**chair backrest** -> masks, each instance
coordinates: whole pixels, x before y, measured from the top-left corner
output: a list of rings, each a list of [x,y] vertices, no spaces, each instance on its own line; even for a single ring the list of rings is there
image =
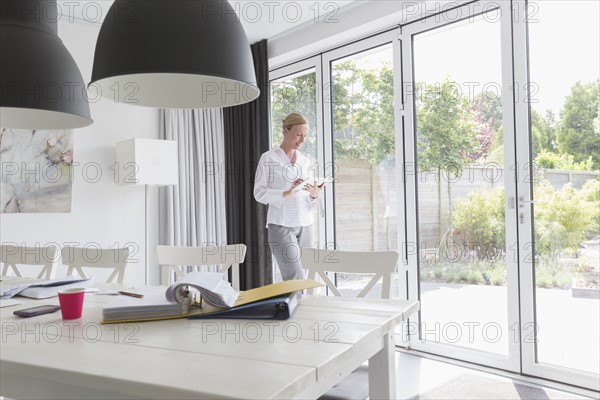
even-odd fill
[[[382,278],[382,288],[381,297],[387,299],[391,297],[391,275],[395,272],[399,256],[398,251],[374,251],[368,252],[346,251],[319,249],[302,249],[301,256],[302,267],[308,270],[308,279],[315,279],[317,274],[322,279],[332,293],[337,296],[342,296],[342,294],[327,275],[326,272],[346,273],[373,273],[375,274],[365,287],[360,291],[357,297],[364,297],[375,285]],[[307,292],[312,295],[312,289]]]
[[[37,278],[40,279],[48,279],[52,278],[55,271],[54,266],[57,262],[57,258],[58,250],[56,246],[49,245],[41,247],[42,246],[33,247],[19,246],[15,244],[2,244],[0,247],[0,261],[4,264],[2,272],[2,276],[6,276],[10,268],[18,278],[23,276],[17,265],[38,266],[43,266]]]
[[[232,244],[234,245],[197,247],[165,246],[157,246],[156,251],[158,264],[162,269],[161,284],[170,284],[170,270],[174,271],[177,279],[181,278],[184,273],[180,266],[200,266],[219,265],[219,272],[224,273],[232,266],[232,287],[239,291],[239,264],[244,261],[246,253],[246,245],[242,244]]]
[[[111,284],[116,276],[118,284],[124,283],[124,274],[130,252],[129,248],[108,249],[92,248],[84,248],[65,246],[61,252],[62,263],[68,266],[67,275],[71,275],[75,271],[83,278],[88,278],[82,267],[99,268],[111,268],[113,270],[106,282]]]

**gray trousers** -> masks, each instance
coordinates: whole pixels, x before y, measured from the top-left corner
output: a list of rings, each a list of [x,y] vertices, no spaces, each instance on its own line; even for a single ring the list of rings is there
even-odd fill
[[[304,275],[300,259],[300,249],[310,247],[311,243],[311,226],[299,227],[286,227],[269,223],[268,228],[268,239],[272,254],[278,265],[283,280],[304,279]]]

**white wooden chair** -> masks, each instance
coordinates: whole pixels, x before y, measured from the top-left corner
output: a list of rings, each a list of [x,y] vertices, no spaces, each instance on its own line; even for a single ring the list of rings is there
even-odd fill
[[[113,269],[106,282],[111,284],[116,277],[118,285],[124,283],[124,275],[128,260],[130,248],[109,249],[89,248],[83,248],[68,246],[64,246],[61,252],[62,263],[68,266],[67,275],[72,275],[75,271],[83,278],[88,278],[88,275],[84,272],[83,268],[96,268]]]
[[[364,273],[375,274],[362,290],[358,293],[357,297],[364,297],[382,279],[381,298],[388,300],[391,296],[391,278],[396,269],[400,254],[396,251],[384,251],[362,252],[315,249],[302,249],[301,256],[302,267],[307,270],[309,279],[315,279],[317,274],[335,296],[342,296],[342,294],[325,272],[346,273]],[[362,364],[361,366],[323,395],[319,400],[348,399],[366,399],[369,394],[369,384],[368,366]],[[312,290],[307,290],[308,294],[312,294]]]
[[[0,247],[0,261],[4,264],[2,272],[2,276],[7,276],[10,269],[18,278],[23,276],[17,265],[28,266],[42,266],[41,270],[36,278],[41,279],[49,279],[55,276],[55,269],[54,267],[57,263],[57,257],[58,251],[57,247],[51,245],[40,247],[41,246],[33,247],[19,246],[15,244],[2,244]]]
[[[399,253],[395,251],[380,251],[366,252],[344,251],[321,249],[302,249],[301,258],[302,267],[307,270],[309,279],[315,279],[317,275],[321,278],[331,292],[337,296],[343,296],[339,290],[325,272],[344,273],[366,273],[375,274],[365,287],[360,291],[357,297],[364,297],[382,278],[382,285],[381,298],[389,299],[391,292],[391,275],[395,272],[397,263],[399,258]],[[312,295],[312,289],[307,292]]]
[[[232,244],[234,245],[195,247],[167,246],[157,246],[156,253],[159,266],[162,268],[161,275],[161,284],[166,285],[171,284],[170,272],[174,271],[177,279],[182,278],[185,274],[181,267],[184,266],[207,266],[216,265],[220,266],[218,272],[224,273],[230,268],[232,268],[232,287],[239,292],[239,264],[244,261],[246,253],[246,245],[242,244]]]

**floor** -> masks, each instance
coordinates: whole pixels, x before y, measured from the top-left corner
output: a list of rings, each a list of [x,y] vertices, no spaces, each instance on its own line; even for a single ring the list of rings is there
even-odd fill
[[[398,351],[396,352],[397,378],[397,399],[409,399],[420,393],[424,393],[456,378],[466,373],[473,375],[481,375],[491,379],[502,381],[512,381],[512,379],[494,374],[422,357],[420,356]],[[519,381],[526,384],[539,387],[538,385],[531,383]],[[581,396],[582,399],[591,398]],[[568,394],[572,396],[573,392]]]
[[[490,353],[503,357],[508,357],[510,344],[519,340],[519,333],[514,322],[508,322],[508,291],[506,286],[476,285],[421,282],[420,314],[422,331],[428,332],[425,336],[427,341],[458,346]],[[539,362],[584,371],[595,374],[600,372],[600,300],[596,298],[582,298],[574,296],[572,289],[544,288],[537,288],[535,293],[536,297],[536,312],[535,337],[533,328],[525,329],[522,335],[523,344],[537,341],[537,353]],[[365,276],[337,284],[343,295],[354,296],[364,287],[370,278]],[[380,296],[380,283],[366,296],[376,298]],[[398,296],[397,290],[399,286],[394,283],[392,297]],[[558,310],[562,318],[555,318]],[[533,324],[525,322],[525,326],[533,327]]]

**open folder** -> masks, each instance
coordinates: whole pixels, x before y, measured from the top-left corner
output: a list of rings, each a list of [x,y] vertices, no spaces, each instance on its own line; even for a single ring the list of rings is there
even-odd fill
[[[164,288],[148,288],[135,291],[144,296],[140,298],[119,296],[105,306],[103,310],[103,323],[137,322],[181,318],[220,318],[285,319],[290,316],[300,300],[300,295],[302,290],[323,286],[322,283],[310,279],[279,282],[261,287],[240,292],[232,307],[217,307],[205,302],[199,308],[187,303],[168,300]]]
[[[211,318],[224,319],[261,319],[284,320],[288,319],[293,313],[300,301],[302,293],[299,291],[293,293],[257,301],[252,303],[230,308],[215,312],[191,315],[188,319],[207,319]]]

